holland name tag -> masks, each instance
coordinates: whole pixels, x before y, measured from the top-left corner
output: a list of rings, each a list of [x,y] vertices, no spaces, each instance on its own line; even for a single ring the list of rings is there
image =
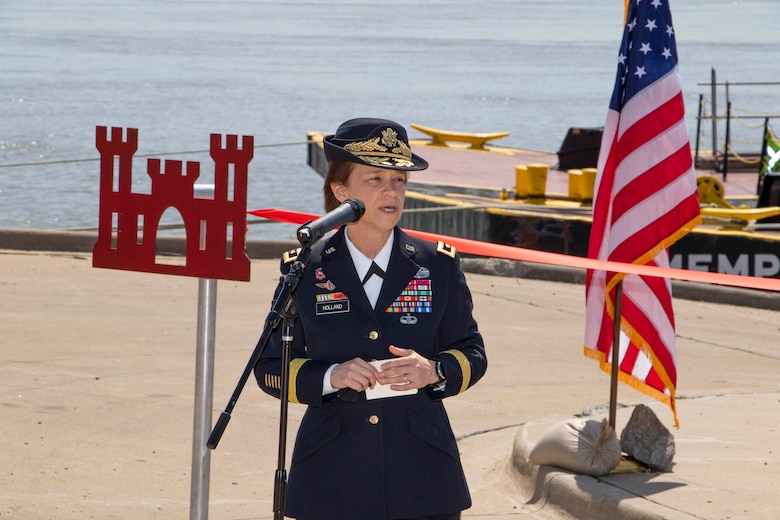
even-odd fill
[[[350,310],[350,304],[349,300],[345,294],[340,292],[335,293],[319,294],[316,297],[316,315],[324,315],[349,312]]]

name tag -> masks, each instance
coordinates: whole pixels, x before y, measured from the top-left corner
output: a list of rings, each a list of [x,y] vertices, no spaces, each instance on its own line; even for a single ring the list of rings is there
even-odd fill
[[[342,293],[331,293],[327,294],[317,295],[316,310],[316,315],[324,315],[349,312],[350,310],[350,303],[348,298]]]

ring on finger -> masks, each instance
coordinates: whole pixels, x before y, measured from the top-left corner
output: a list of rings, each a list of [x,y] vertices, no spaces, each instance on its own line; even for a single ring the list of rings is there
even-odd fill
[[[405,384],[407,384],[409,383],[409,379],[407,374],[403,374],[403,380]]]

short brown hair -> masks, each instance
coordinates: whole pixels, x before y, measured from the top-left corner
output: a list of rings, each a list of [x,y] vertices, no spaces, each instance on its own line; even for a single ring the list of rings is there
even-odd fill
[[[331,188],[331,183],[337,182],[346,185],[355,165],[354,162],[333,160],[328,162],[328,170],[325,178],[323,187],[324,203],[325,212],[329,212],[335,209],[340,205],[340,201],[336,198]]]

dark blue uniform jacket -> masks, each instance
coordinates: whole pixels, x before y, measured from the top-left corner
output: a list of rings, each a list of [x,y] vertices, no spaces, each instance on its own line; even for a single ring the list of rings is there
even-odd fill
[[[487,365],[483,341],[472,315],[471,295],[453,248],[411,237],[396,227],[394,246],[376,308],[372,309],[351,260],[342,229],[329,238],[314,245],[303,277],[294,294],[299,316],[295,324],[290,367],[289,401],[308,405],[297,435],[287,486],[287,515],[304,520],[378,520],[416,517],[455,512],[468,508],[471,502],[456,442],[441,398],[459,394],[475,384],[484,375]],[[416,395],[367,400],[362,392],[351,402],[334,394],[322,396],[323,377],[329,366],[358,357],[368,360],[392,358],[388,345],[413,349],[427,358],[441,361],[448,381],[440,393],[424,387]],[[281,338],[279,329],[273,334],[254,373],[262,389],[273,396],[280,397]],[[289,252],[283,262],[283,273],[294,259],[295,252]]]

